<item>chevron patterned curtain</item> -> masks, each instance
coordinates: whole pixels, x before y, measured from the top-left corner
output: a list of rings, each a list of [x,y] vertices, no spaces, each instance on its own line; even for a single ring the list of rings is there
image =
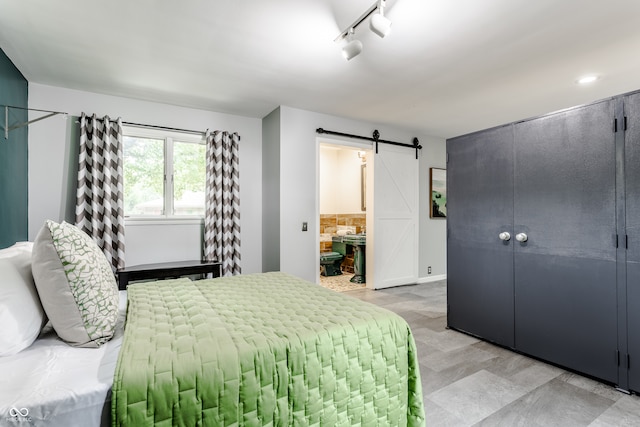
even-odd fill
[[[123,203],[123,141],[121,119],[113,121],[107,116],[98,120],[95,115],[88,117],[83,113],[80,119],[80,139],[76,217],[76,225],[93,238],[105,254],[114,271],[124,267],[124,226]]]
[[[240,258],[240,228],[239,169],[238,146],[240,138],[237,133],[218,131],[212,133],[206,132],[206,154],[207,158],[204,247],[204,259],[217,261],[222,263],[222,276],[241,274]]]

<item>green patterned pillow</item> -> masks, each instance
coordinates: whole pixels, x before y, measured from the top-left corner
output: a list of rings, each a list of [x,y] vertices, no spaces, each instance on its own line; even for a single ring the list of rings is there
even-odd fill
[[[36,286],[44,309],[58,335],[70,345],[84,347],[98,347],[113,337],[118,314],[118,290],[112,270],[106,258],[95,242],[85,233],[73,225],[64,222],[60,224],[47,220],[35,239],[32,255],[32,271]]]

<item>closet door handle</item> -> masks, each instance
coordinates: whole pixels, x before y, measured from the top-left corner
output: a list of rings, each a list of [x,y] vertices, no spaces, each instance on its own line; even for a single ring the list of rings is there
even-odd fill
[[[520,242],[525,242],[529,239],[528,238],[527,234],[523,233],[520,233],[516,235],[516,240]]]
[[[500,240],[505,241],[509,241],[511,237],[510,233],[506,232],[501,232],[499,235]]]

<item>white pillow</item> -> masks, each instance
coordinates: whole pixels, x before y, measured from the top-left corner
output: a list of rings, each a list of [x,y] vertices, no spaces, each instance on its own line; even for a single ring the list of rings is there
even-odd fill
[[[47,220],[35,239],[32,257],[33,261],[32,270],[39,296],[45,311],[58,335],[70,345],[84,347],[99,347],[113,337],[118,316],[118,289],[113,272],[104,254],[88,235],[75,226],[64,222],[60,224]]]
[[[9,248],[0,250],[0,326],[0,357],[15,354],[28,347],[34,342],[46,322],[46,318],[36,290],[31,270],[31,257],[32,243],[26,242],[20,242]]]

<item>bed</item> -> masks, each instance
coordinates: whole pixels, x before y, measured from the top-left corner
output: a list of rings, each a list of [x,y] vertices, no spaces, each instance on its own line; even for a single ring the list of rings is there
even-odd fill
[[[34,342],[15,354],[0,357],[0,425],[128,426],[163,425],[325,425],[329,426],[352,425],[409,426],[424,425],[424,411],[415,343],[407,323],[394,313],[281,272],[254,274],[194,281],[182,279],[135,283],[119,294],[111,273],[105,273],[106,280],[98,286],[88,279],[89,288],[102,287],[106,292],[95,306],[106,310],[110,327],[69,336],[55,317],[78,309],[53,307],[42,283],[56,275],[44,264],[37,237],[32,259],[32,271],[43,308],[55,328],[45,327]],[[101,269],[74,266],[72,271],[85,270],[92,274]],[[50,226],[54,244],[60,240]],[[58,263],[69,269],[69,259]],[[67,246],[63,253],[76,253]]]
[[[120,301],[118,321],[114,337],[104,345],[98,348],[78,348],[70,346],[61,340],[49,323],[44,329],[32,345],[18,353],[13,355],[0,357],[0,426],[37,426],[94,427],[111,425],[111,389],[118,356],[123,336],[126,301],[126,291],[120,291]]]

